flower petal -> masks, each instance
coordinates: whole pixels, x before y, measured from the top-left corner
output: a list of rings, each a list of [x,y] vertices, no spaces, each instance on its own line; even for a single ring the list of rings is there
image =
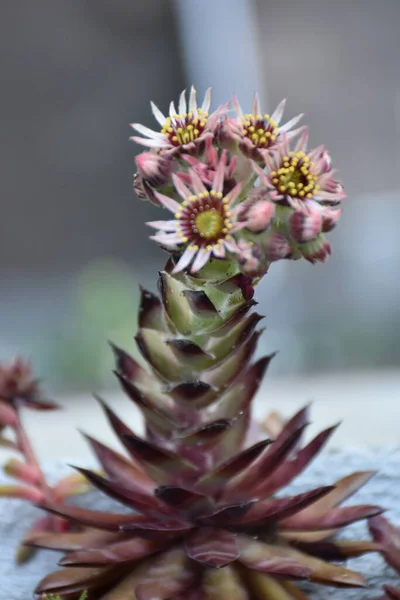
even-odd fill
[[[189,99],[189,112],[193,113],[194,118],[197,118],[198,114],[197,110],[196,93],[195,87],[192,85],[191,87]]]
[[[209,87],[206,91],[203,102],[202,107],[201,107],[203,112],[208,113],[209,111],[210,106],[211,102],[211,87]]]
[[[143,135],[149,138],[154,139],[161,140],[159,141],[165,140],[165,135],[159,132],[157,132],[141,124],[135,123],[134,123],[130,125],[134,130]]]
[[[178,262],[174,268],[172,272],[175,273],[179,272],[186,268],[190,263],[193,259],[196,254],[197,250],[193,250],[188,247],[187,247],[180,258]]]
[[[164,115],[156,105],[152,102],[151,101],[151,106],[152,112],[155,118],[162,127],[165,124],[166,118]]]
[[[278,126],[280,122],[285,108],[286,103],[286,99],[283,99],[275,110],[271,116],[271,120],[275,121]]]
[[[146,223],[146,226],[147,225],[154,228],[155,229],[168,232],[176,231],[178,225],[178,221],[174,220],[171,220],[167,221],[151,221]]]
[[[191,272],[193,273],[198,271],[205,266],[205,265],[208,261],[211,255],[211,250],[207,250],[206,248],[200,248],[200,249],[197,253],[196,257],[191,267]]]
[[[179,100],[179,113],[180,115],[184,115],[187,111],[186,96],[186,89],[181,92]]]
[[[171,198],[156,191],[154,191],[156,197],[162,205],[173,213],[175,214],[180,212],[182,208],[182,207],[178,202]]]
[[[128,139],[131,141],[133,141],[144,146],[152,148],[156,148],[171,147],[171,145],[167,140],[165,137],[164,140],[158,139],[148,139],[135,136],[133,136]]]

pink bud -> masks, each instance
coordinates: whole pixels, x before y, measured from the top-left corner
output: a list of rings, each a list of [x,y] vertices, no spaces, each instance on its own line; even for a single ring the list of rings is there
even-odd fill
[[[9,497],[22,499],[27,500],[35,504],[43,502],[44,498],[44,494],[40,490],[36,488],[31,486],[13,485],[2,485],[0,488],[0,497]]]
[[[296,242],[303,243],[310,241],[316,237],[321,232],[323,219],[319,210],[304,208],[293,213],[289,218],[289,227],[291,235]]]
[[[171,171],[172,163],[172,156],[165,154],[160,154],[149,152],[143,152],[135,158],[139,172],[144,180],[153,187],[158,187],[165,184]]]
[[[41,474],[38,468],[34,466],[29,465],[17,459],[10,459],[3,467],[4,472],[8,475],[34,485],[40,482]]]
[[[292,250],[285,236],[281,232],[275,231],[271,231],[263,240],[262,244],[265,255],[267,259],[272,262],[282,259],[288,258],[292,255]]]
[[[242,209],[238,216],[238,220],[244,222],[247,229],[254,233],[261,233],[268,228],[275,213],[275,204],[268,200],[257,200],[243,205]]]
[[[62,479],[54,486],[53,491],[56,500],[59,501],[71,496],[83,494],[87,492],[91,489],[91,486],[84,476],[79,473],[74,473],[67,476]]]
[[[4,402],[5,401],[0,400],[0,425],[6,426],[15,427],[17,423],[17,416],[15,410],[10,406]]]
[[[323,232],[328,232],[335,228],[342,214],[342,209],[333,209],[329,207],[325,207],[322,213],[323,222],[322,229]]]
[[[299,248],[304,257],[311,263],[320,262],[324,263],[329,255],[331,254],[331,246],[322,233],[316,239],[309,242],[305,244],[302,244]]]

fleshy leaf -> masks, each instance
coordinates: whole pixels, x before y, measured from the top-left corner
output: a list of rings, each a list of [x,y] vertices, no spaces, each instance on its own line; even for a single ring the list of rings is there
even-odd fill
[[[166,600],[186,590],[192,584],[196,577],[196,573],[182,548],[175,548],[155,558],[142,576],[134,591],[136,600]]]
[[[394,569],[400,573],[400,530],[392,525],[388,520],[381,516],[377,516],[369,520],[369,529],[373,538],[381,547],[382,554],[386,560]]]
[[[236,541],[236,535],[225,530],[220,530],[210,527],[203,527],[194,531],[186,540],[185,545],[188,556],[194,560],[205,565],[218,568],[222,567],[234,561],[239,558],[239,553]]]

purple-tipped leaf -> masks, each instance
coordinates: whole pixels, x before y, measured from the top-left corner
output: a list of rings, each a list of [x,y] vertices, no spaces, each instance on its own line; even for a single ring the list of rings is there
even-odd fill
[[[185,544],[186,551],[189,557],[198,562],[211,567],[220,568],[238,559],[240,555],[236,541],[236,535],[228,531],[211,527],[203,527],[196,530],[186,539]]]

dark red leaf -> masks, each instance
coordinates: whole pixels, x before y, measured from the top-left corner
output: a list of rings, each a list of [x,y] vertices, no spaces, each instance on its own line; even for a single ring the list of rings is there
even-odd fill
[[[174,510],[182,514],[189,519],[194,519],[199,516],[213,510],[214,506],[212,500],[208,497],[189,490],[173,486],[161,486],[155,490],[155,496],[161,500]]]
[[[265,479],[256,487],[255,492],[261,497],[265,497],[271,495],[288,484],[307,467],[310,462],[318,453],[326,443],[336,429],[337,425],[322,432],[318,435],[306,446],[299,451],[293,460],[286,461],[274,472],[272,476]]]
[[[211,494],[223,488],[226,483],[239,474],[248,469],[250,465],[254,462],[271,442],[270,440],[264,440],[239,453],[209,473],[197,482],[196,488]]]
[[[186,551],[189,557],[198,562],[211,567],[220,568],[234,561],[239,558],[239,552],[236,541],[236,535],[228,531],[211,527],[203,527],[194,531],[191,535],[187,537],[185,543]]]
[[[107,566],[132,561],[136,561],[153,554],[157,552],[165,546],[166,542],[161,543],[160,541],[142,539],[136,537],[105,545],[104,548],[81,550],[70,552],[61,559],[58,564],[61,566]]]

